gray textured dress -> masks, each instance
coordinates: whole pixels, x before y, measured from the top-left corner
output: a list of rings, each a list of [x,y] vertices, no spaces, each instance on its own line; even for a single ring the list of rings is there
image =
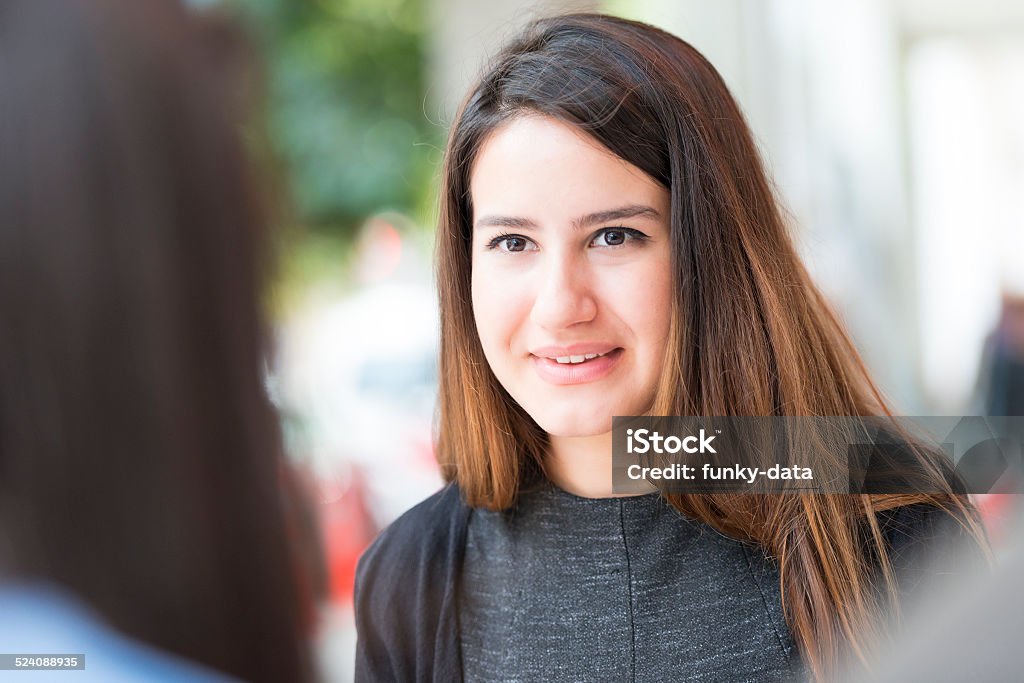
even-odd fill
[[[706,526],[685,518],[656,495],[600,499],[581,498],[548,485],[523,495],[513,510],[498,513],[474,509],[470,517],[459,599],[459,628],[464,674],[467,681],[772,681],[791,679],[803,670],[783,617],[777,569],[759,550],[726,538]]]

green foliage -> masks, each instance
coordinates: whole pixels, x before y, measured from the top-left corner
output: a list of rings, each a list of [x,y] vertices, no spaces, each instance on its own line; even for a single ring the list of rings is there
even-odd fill
[[[347,238],[366,216],[388,209],[415,215],[426,205],[444,130],[428,121],[423,109],[425,90],[425,0],[237,0],[232,4],[250,25],[264,53],[268,95],[266,126],[274,153],[284,164],[284,173],[300,222],[322,234]]]

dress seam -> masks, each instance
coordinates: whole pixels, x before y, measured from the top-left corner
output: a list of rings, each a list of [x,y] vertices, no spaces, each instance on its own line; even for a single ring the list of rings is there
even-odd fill
[[[778,642],[784,654],[788,659],[792,657],[792,648],[780,630],[777,621],[778,617],[776,611],[773,607],[763,586],[758,574],[754,569],[754,559],[751,550],[745,544],[741,544],[741,549],[745,557],[748,573],[758,590],[760,594],[763,606]]]
[[[635,683],[636,679],[636,634],[634,614],[634,605],[633,584],[630,555],[624,518],[624,504],[619,500],[620,525],[622,536],[626,562],[626,569],[627,589],[629,601],[630,645],[630,682]]]

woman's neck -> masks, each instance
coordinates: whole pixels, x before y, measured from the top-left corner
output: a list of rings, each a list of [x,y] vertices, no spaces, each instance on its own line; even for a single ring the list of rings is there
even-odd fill
[[[647,490],[624,493],[614,493],[613,485],[612,432],[584,437],[549,437],[550,446],[546,463],[546,472],[551,482],[563,490],[578,496],[588,498],[605,498],[626,495],[638,495],[651,492]]]

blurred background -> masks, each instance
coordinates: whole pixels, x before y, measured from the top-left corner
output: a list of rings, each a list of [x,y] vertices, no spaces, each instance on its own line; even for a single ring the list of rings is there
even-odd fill
[[[717,66],[747,114],[810,269],[845,321],[881,387],[904,415],[1021,414],[1024,340],[1024,4],[1014,0],[862,0],[856,3],[824,3],[811,0],[610,0],[604,2],[425,0],[191,0],[203,10],[232,12],[248,26],[261,52],[266,97],[259,118],[290,210],[283,220],[284,257],[271,302],[278,331],[278,356],[270,373],[271,390],[285,417],[290,450],[317,485],[333,592],[321,649],[332,681],[351,676],[351,584],[356,558],[378,529],[440,485],[431,450],[437,324],[430,265],[437,176],[448,124],[463,93],[489,56],[531,18],[571,10],[603,10],[656,24],[691,42]],[[1007,502],[982,499],[996,540]]]

